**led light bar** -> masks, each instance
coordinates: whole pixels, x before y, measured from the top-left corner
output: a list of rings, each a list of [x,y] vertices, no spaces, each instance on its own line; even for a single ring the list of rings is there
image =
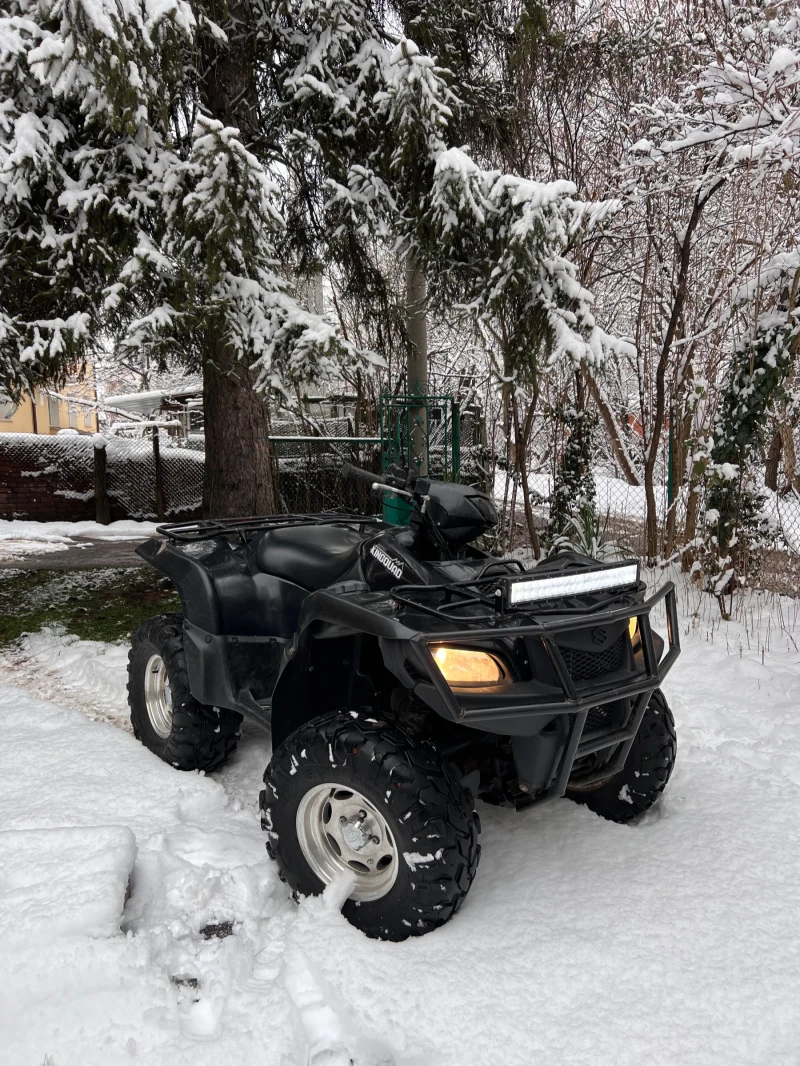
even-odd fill
[[[588,593],[619,589],[637,585],[639,581],[639,562],[629,562],[620,565],[616,565],[597,570],[577,572],[555,576],[544,576],[509,580],[507,587],[507,604],[512,607],[520,604],[550,600]]]

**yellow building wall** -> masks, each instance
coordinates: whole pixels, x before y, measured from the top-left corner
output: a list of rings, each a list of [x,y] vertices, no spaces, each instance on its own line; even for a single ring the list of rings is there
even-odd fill
[[[59,429],[73,428],[82,433],[96,433],[98,426],[96,410],[80,404],[70,405],[68,401],[49,396],[37,388],[33,397],[25,395],[9,420],[0,417],[0,432],[23,433],[37,433],[41,435],[53,435],[58,433]],[[65,396],[71,395],[94,402],[94,385],[85,381],[66,384],[59,392]]]
[[[0,432],[25,433],[34,433],[33,408],[30,397],[25,397],[9,419],[0,417]]]

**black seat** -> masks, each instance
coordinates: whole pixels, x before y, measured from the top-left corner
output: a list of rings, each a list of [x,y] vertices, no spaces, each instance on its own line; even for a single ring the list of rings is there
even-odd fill
[[[330,525],[279,527],[263,533],[256,550],[256,564],[261,571],[292,582],[311,591],[323,589],[349,576],[349,571],[354,570],[363,536],[353,529]]]

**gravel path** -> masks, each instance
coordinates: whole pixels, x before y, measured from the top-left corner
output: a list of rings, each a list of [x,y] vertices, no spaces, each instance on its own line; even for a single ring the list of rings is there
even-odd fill
[[[60,570],[137,567],[147,565],[135,553],[135,548],[141,543],[143,538],[127,541],[116,540],[112,541],[95,540],[88,538],[75,538],[75,543],[64,550],[44,552],[40,554],[28,553],[21,557],[0,558],[0,569],[49,570]]]

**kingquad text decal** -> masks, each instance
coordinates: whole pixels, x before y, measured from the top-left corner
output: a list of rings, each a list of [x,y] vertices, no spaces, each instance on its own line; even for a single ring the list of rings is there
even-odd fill
[[[403,575],[403,567],[399,562],[393,559],[382,549],[377,544],[370,549],[370,553],[380,564],[397,578],[401,579]]]

